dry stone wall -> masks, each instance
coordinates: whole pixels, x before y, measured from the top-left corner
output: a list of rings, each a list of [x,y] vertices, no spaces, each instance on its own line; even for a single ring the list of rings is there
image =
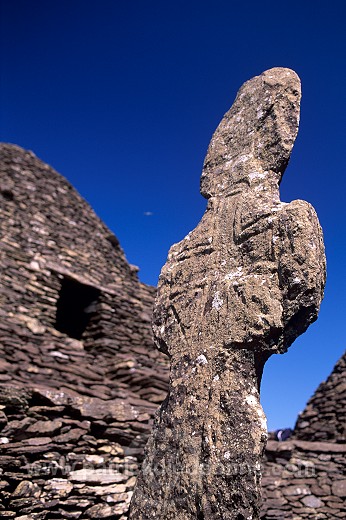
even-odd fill
[[[152,347],[151,312],[154,289],[139,282],[135,268],[129,265],[116,238],[66,180],[31,153],[16,146],[3,144],[0,148],[1,249],[0,370],[1,483],[1,498],[0,515],[5,518],[29,517],[36,518],[118,518],[127,511],[134,480],[154,411],[167,393],[167,361]]]
[[[262,481],[264,499],[263,504],[261,518],[266,520],[287,519],[293,520],[310,519],[320,520],[346,518],[345,500],[346,496],[346,477],[345,472],[346,444],[292,440],[281,442],[269,441],[266,449]]]

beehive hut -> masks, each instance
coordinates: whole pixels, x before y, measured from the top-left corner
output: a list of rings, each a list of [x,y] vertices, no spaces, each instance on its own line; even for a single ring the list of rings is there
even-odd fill
[[[31,514],[35,518],[108,518],[111,505],[113,518],[118,518],[127,510],[135,473],[154,411],[165,396],[167,389],[167,361],[153,348],[150,323],[154,289],[138,281],[137,269],[129,265],[116,238],[66,180],[32,153],[15,146],[3,144],[0,148],[1,252],[0,364],[1,466],[4,471],[1,477],[1,514],[8,518]]]
[[[346,443],[346,354],[344,354],[337,363],[332,372],[326,381],[321,383],[314,394],[308,402],[306,408],[299,416],[296,423],[294,435],[295,439],[311,441],[335,443]]]

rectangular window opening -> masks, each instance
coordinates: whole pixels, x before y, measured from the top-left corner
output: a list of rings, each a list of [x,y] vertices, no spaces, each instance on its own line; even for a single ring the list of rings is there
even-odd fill
[[[93,314],[95,314],[98,300],[100,296],[100,290],[91,286],[83,284],[71,278],[63,277],[61,281],[61,287],[57,303],[57,307],[55,328],[59,331],[75,339],[81,340],[84,332],[87,328]]]

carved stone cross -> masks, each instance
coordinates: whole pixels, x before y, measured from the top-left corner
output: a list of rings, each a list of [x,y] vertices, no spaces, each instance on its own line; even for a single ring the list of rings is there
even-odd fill
[[[259,387],[264,364],[272,353],[284,353],[298,335],[302,334],[317,317],[325,281],[325,261],[322,233],[314,210],[306,201],[296,200],[288,204],[279,200],[279,184],[288,162],[299,125],[300,81],[294,71],[283,68],[273,68],[245,83],[240,90],[233,105],[223,118],[210,143],[201,178],[201,194],[209,200],[206,211],[199,225],[180,242],[172,246],[160,276],[154,315],[154,334],[157,347],[170,357],[171,365],[169,394],[157,413],[152,434],[146,449],[146,456],[133,497],[130,518],[134,520],[175,520],[258,519],[260,503],[260,464],[267,437],[266,420],[259,399]]]

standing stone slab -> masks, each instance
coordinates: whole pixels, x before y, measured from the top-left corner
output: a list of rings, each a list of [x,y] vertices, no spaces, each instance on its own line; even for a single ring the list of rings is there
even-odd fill
[[[209,200],[206,212],[197,227],[170,250],[167,261],[161,272],[154,314],[154,334],[157,347],[171,358],[170,392],[157,414],[153,432],[146,449],[146,456],[133,498],[130,515],[131,520],[153,519],[174,520],[258,519],[260,504],[260,463],[267,437],[266,420],[259,399],[259,387],[264,364],[271,354],[285,352],[292,342],[317,318],[325,281],[325,261],[322,234],[314,209],[305,201],[297,200],[287,204],[279,200],[279,184],[288,162],[299,125],[300,80],[293,70],[275,67],[245,83],[240,90],[233,105],[223,118],[211,141],[204,164],[201,181],[201,194]]]

